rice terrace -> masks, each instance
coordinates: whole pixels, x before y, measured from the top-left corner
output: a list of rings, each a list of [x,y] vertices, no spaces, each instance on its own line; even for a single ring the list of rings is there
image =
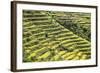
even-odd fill
[[[91,13],[74,12],[70,12],[52,11],[34,10],[23,10],[23,29],[23,62],[43,62],[56,61],[79,60],[86,60],[91,59]]]

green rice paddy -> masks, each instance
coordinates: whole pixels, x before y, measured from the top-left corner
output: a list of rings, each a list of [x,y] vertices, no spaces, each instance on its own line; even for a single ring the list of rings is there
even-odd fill
[[[90,31],[91,25],[90,26],[91,19],[91,15],[90,13],[86,13],[70,12],[64,12],[50,11],[46,11],[28,10],[23,10],[23,62],[41,62],[56,61],[73,60],[87,60],[91,58],[91,29]]]

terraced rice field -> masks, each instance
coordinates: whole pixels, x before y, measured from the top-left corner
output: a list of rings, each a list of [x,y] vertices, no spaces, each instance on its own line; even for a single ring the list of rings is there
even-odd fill
[[[33,10],[35,11],[29,10],[23,10],[23,62],[40,62],[55,61],[72,60],[86,60],[91,58],[91,44],[90,40],[91,38],[84,34],[86,33],[79,33],[82,34],[81,36],[76,33],[76,31],[71,30],[71,27],[69,28],[65,28],[68,26],[64,26],[65,21],[69,21],[73,24],[70,25],[72,26],[77,24],[77,27],[79,24],[79,27],[87,27],[86,30],[88,33],[92,33],[89,31],[87,31],[88,29],[90,30],[90,14],[88,13],[75,13],[61,12],[45,11],[41,11]],[[83,34],[86,37],[82,37]],[[78,27],[75,28],[78,29]],[[72,15],[74,16],[71,16]]]

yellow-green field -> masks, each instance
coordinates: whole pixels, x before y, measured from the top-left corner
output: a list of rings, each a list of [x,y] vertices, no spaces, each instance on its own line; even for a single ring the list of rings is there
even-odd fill
[[[55,61],[72,60],[86,60],[91,58],[91,29],[90,31],[91,24],[90,26],[91,14],[89,13],[85,13],[63,12],[45,11],[27,10],[23,10],[23,62],[40,62]]]

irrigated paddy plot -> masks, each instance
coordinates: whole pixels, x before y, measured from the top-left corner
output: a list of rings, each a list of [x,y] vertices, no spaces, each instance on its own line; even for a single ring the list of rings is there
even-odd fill
[[[70,12],[66,12],[48,11],[30,10],[23,10],[23,62],[42,62],[55,61],[72,60],[86,60],[91,58],[91,23],[91,14],[89,13]]]

